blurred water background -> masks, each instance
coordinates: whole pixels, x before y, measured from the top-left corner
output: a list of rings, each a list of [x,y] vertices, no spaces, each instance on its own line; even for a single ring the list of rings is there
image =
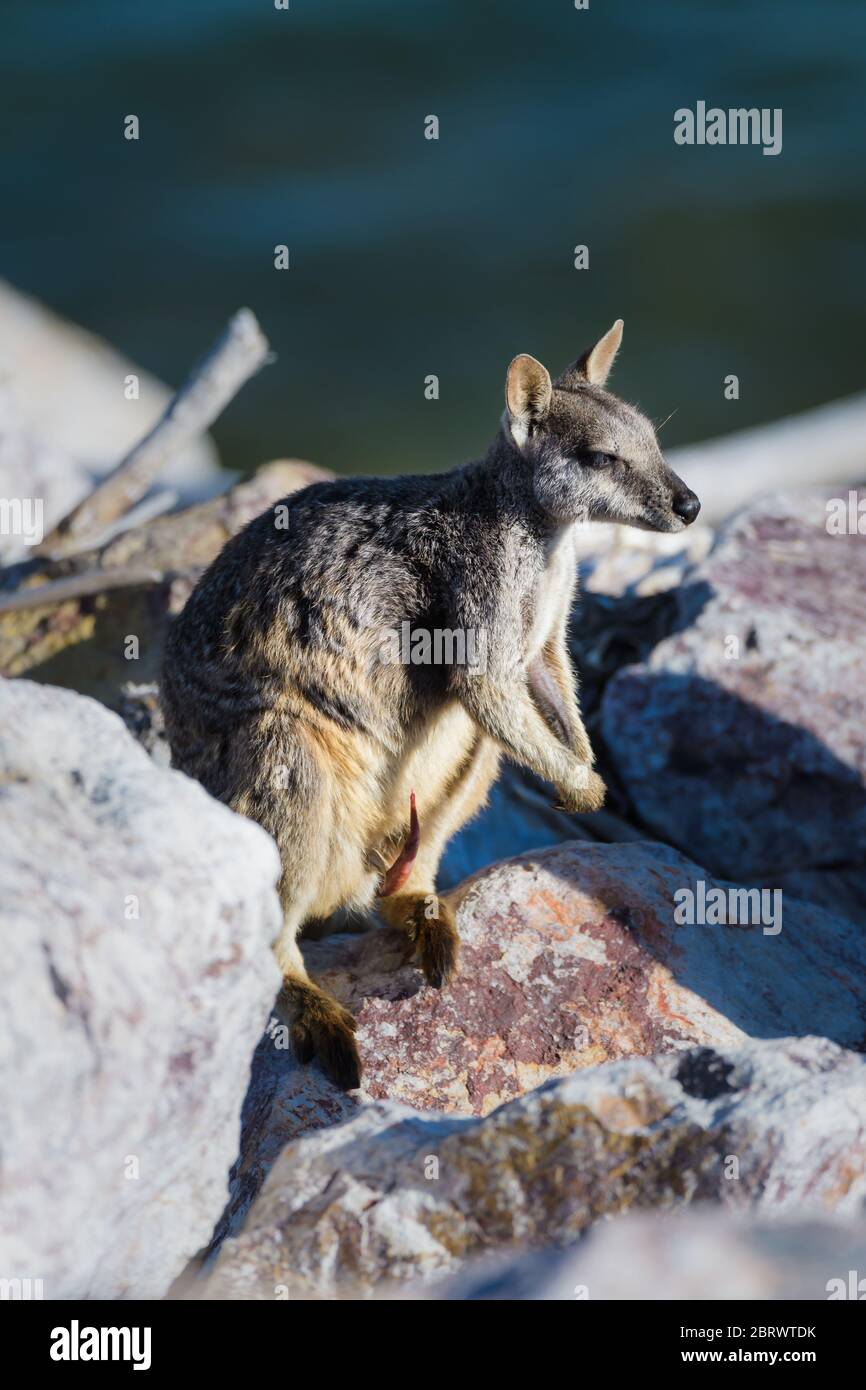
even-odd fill
[[[528,350],[557,370],[621,315],[627,325],[615,386],[666,424],[661,439],[669,447],[775,418],[862,389],[866,215],[866,6],[859,0],[595,1],[582,13],[570,1],[295,0],[282,12],[269,0],[56,0],[2,5],[0,160],[0,274],[106,338],[169,382],[178,383],[236,306],[251,305],[271,339],[279,360],[243,391],[214,431],[226,465],[245,470],[276,454],[302,455],[344,472],[424,470],[450,466],[484,449],[498,421],[506,362]],[[783,108],[783,151],[773,159],[756,148],[677,147],[673,111],[701,99],[711,105]],[[573,269],[573,246],[590,246],[590,271]],[[290,247],[290,271],[273,268],[274,245]],[[724,400],[723,377],[740,376],[740,400]],[[424,400],[424,377],[440,376],[440,401]],[[123,139],[124,116],[140,118],[140,141]],[[424,140],[424,117],[440,119],[439,142]]]

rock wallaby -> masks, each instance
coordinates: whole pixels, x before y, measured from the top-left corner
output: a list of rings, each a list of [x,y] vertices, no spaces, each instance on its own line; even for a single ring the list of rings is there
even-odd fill
[[[296,940],[304,925],[343,909],[378,907],[434,988],[443,986],[456,967],[458,940],[453,912],[436,895],[436,872],[446,842],[484,802],[503,754],[552,784],[562,805],[577,812],[600,809],[605,792],[582,721],[565,636],[576,585],[574,525],[581,520],[612,521],[664,532],[678,531],[696,518],[700,501],[666,465],[648,418],[603,388],[623,335],[621,320],[554,382],[541,362],[520,354],[507,369],[506,406],[497,435],[484,458],[435,476],[353,477],[306,487],[256,519],[229,543],[203,576],[169,633],[161,691],[174,763],[235,809],[264,825],[279,846],[284,928],[274,948],[285,979],[280,1005],[291,1021],[293,1044],[301,1061],[317,1056],[330,1077],[346,1089],[359,1085],[360,1063],[350,1013],[309,978]]]

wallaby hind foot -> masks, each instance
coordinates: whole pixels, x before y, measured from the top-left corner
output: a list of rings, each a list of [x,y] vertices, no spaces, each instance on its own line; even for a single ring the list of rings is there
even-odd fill
[[[441,989],[456,973],[459,950],[459,937],[453,911],[433,893],[426,896],[412,894],[393,897],[379,907],[384,918],[405,936],[405,960],[419,965],[430,987]]]
[[[299,980],[291,976],[284,979],[280,1002],[290,1022],[292,1043],[297,1060],[304,1065],[316,1059],[329,1079],[343,1090],[354,1090],[360,1085],[362,1068],[355,1036],[356,1022],[351,1013],[317,985],[307,980]]]

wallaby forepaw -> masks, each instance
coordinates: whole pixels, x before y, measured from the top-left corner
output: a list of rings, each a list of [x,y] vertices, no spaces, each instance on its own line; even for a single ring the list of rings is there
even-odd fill
[[[586,767],[584,777],[567,788],[558,788],[561,803],[564,809],[570,812],[588,813],[600,810],[604,804],[607,789],[600,776],[591,769]]]

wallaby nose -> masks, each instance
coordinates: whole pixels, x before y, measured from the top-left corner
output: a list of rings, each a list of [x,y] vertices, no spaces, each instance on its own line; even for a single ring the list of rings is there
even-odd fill
[[[700,510],[701,505],[697,496],[691,490],[686,490],[675,495],[673,502],[673,510],[687,525],[691,524],[696,518]]]

